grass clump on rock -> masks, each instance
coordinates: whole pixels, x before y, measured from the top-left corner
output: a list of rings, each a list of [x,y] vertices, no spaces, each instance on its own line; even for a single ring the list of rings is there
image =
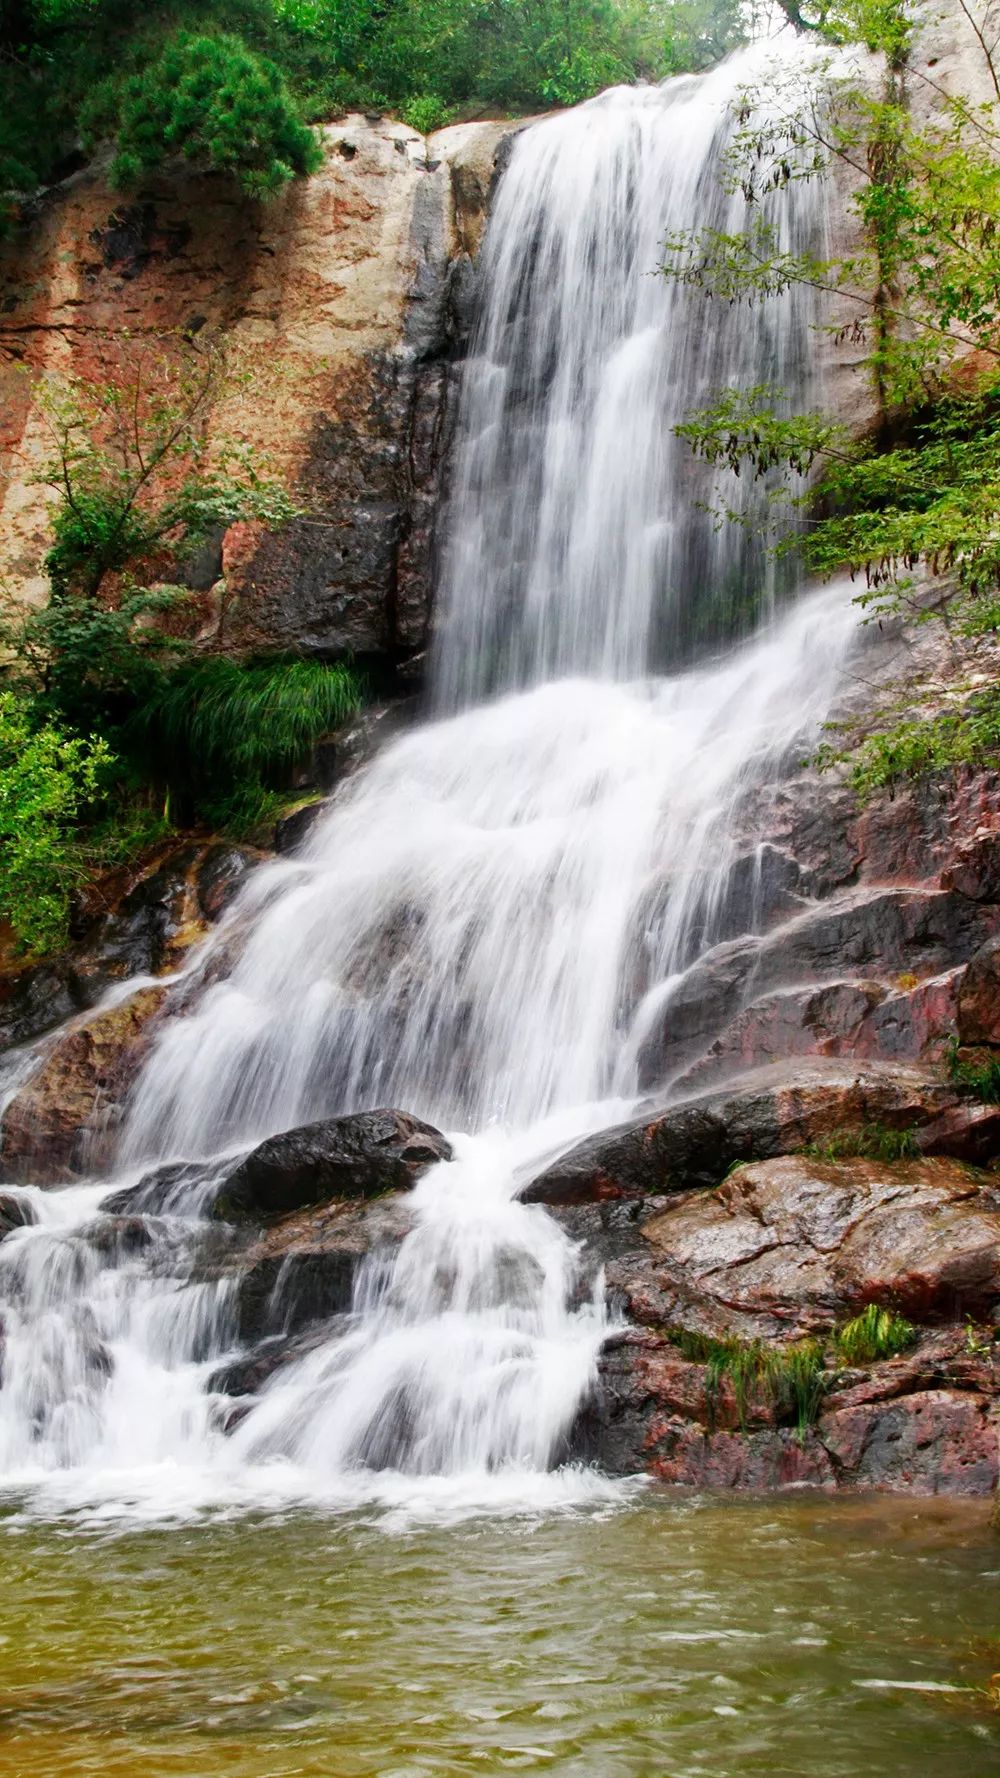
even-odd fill
[[[668,1338],[688,1361],[706,1366],[706,1396],[713,1421],[723,1380],[728,1379],[732,1388],[740,1429],[744,1431],[755,1397],[781,1420],[793,1422],[800,1439],[817,1419],[827,1384],[824,1347],[819,1340],[805,1340],[784,1346],[770,1345],[761,1339],[743,1340],[735,1336],[716,1337],[680,1328],[667,1329]]]
[[[836,1131],[823,1142],[813,1142],[806,1145],[802,1152],[809,1159],[831,1162],[847,1159],[866,1159],[879,1162],[890,1163],[919,1157],[920,1153],[914,1128],[895,1129],[878,1122]]]
[[[848,1365],[865,1365],[894,1357],[911,1347],[917,1336],[915,1327],[905,1318],[892,1310],[873,1303],[837,1330],[835,1338],[839,1357]]]

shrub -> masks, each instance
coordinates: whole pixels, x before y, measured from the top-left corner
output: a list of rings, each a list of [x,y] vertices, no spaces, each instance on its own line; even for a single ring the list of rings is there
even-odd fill
[[[33,726],[29,706],[9,691],[0,693],[0,916],[9,922],[20,949],[36,952],[60,948],[67,940],[70,898],[85,868],[76,843],[75,827],[85,807],[100,794],[101,784],[114,760],[103,739],[69,736],[51,722]]]
[[[454,114],[453,110],[437,97],[429,94],[422,94],[411,99],[403,108],[402,114],[405,122],[422,135],[430,135],[450,122]]]
[[[364,688],[357,674],[346,665],[303,660],[274,659],[245,665],[221,656],[184,663],[163,679],[138,708],[122,732],[122,747],[139,768],[192,800],[198,812],[226,827],[254,824],[270,778],[292,766],[324,732],[346,720],[360,708]]]
[[[248,49],[241,39],[224,34],[208,36],[179,32],[166,42],[159,55],[124,83],[119,100],[118,153],[112,172],[117,184],[128,185],[172,153],[235,176],[250,196],[269,196],[297,174],[313,171],[322,161],[315,133],[301,121],[277,65]]]

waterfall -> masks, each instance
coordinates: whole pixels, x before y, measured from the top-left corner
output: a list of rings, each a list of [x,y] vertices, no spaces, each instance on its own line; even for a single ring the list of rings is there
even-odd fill
[[[501,182],[483,253],[481,314],[462,388],[446,527],[432,721],[394,742],[342,789],[300,853],[261,868],[183,978],[136,1090],[121,1145],[121,1179],[160,1159],[209,1159],[314,1118],[391,1103],[421,1115],[453,1135],[457,1157],[430,1170],[412,1195],[413,1232],[360,1267],[352,1314],[312,1350],[280,1371],[236,1430],[225,1433],[208,1385],[214,1366],[237,1345],[228,1285],[198,1282],[199,1201],[182,1195],[131,1252],[102,1247],[101,1185],[29,1195],[40,1219],[0,1246],[8,1363],[0,1396],[0,1470],[63,1498],[175,1501],[270,1497],[275,1490],[344,1500],[572,1498],[599,1483],[557,1465],[607,1332],[603,1289],[557,1222],[516,1195],[548,1153],[625,1115],[637,1096],[635,1053],[650,1000],[704,939],[735,847],[732,812],[746,784],[767,776],[827,713],[853,627],[849,591],[835,586],[782,606],[757,528],[720,525],[711,508],[733,503],[727,480],[696,465],[670,425],[721,384],[783,383],[793,400],[808,393],[813,300],[793,290],[774,309],[713,311],[655,274],[664,235],[706,221],[724,227],[733,201],[718,183],[734,95],[760,64],[755,50],[705,77],[613,92],[521,132]],[[780,200],[789,247],[819,240],[823,223],[817,188],[801,184]],[[654,891],[668,908],[651,942],[647,906]]]

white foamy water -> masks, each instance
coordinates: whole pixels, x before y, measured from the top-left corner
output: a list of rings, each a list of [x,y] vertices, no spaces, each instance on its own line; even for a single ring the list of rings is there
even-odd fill
[[[413,1231],[360,1267],[351,1314],[272,1379],[236,1425],[208,1380],[238,1349],[231,1286],[206,1277],[197,1187],[175,1188],[167,1215],[114,1233],[96,1208],[104,1186],[29,1196],[41,1220],[0,1245],[6,1347],[0,1405],[0,1472],[44,1506],[157,1514],[308,1499],[418,1513],[602,1503],[615,1492],[595,1474],[560,1465],[607,1332],[603,1287],[557,1222],[515,1195],[550,1153],[626,1114],[637,1093],[634,1056],[650,1000],[708,930],[737,848],[733,810],[749,783],[770,781],[818,729],[836,692],[854,621],[847,587],[816,591],[777,615],[759,541],[718,527],[702,506],[712,484],[670,436],[670,423],[719,383],[781,379],[803,392],[811,309],[801,292],[773,313],[712,315],[653,275],[665,230],[730,215],[715,186],[728,100],[756,66],[752,56],[703,79],[613,94],[522,133],[503,179],[485,250],[483,311],[461,398],[436,675],[438,719],[395,742],[343,789],[299,856],[262,867],[184,979],[136,1091],[120,1154],[123,1180],[164,1159],[211,1159],[302,1121],[395,1104],[455,1134],[456,1158],[429,1171],[412,1195]],[[772,610],[764,629],[682,672],[665,672],[673,649],[744,628],[748,610]],[[786,206],[793,241],[821,227],[811,187]]]

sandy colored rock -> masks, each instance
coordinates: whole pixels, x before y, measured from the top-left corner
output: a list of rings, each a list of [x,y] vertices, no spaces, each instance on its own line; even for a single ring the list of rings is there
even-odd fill
[[[0,578],[26,603],[44,600],[50,493],[33,481],[52,444],[30,398],[31,376],[99,374],[112,337],[127,332],[136,342],[178,331],[218,342],[251,373],[251,386],[221,398],[209,420],[207,439],[236,438],[293,490],[305,513],[272,537],[242,524],[198,556],[198,620],[204,640],[218,634],[227,647],[407,656],[424,645],[429,615],[429,558],[454,342],[450,301],[451,263],[471,246],[471,221],[459,228],[447,140],[433,150],[406,125],[352,115],[325,128],[323,166],[266,204],[251,203],[226,177],[183,172],[151,177],[127,200],[111,190],[102,160],[45,194],[32,221],[0,250]],[[504,125],[464,125],[460,146],[465,186],[487,186]]]
[[[153,1023],[166,998],[167,988],[152,985],[64,1030],[44,1053],[38,1069],[15,1094],[4,1113],[0,1130],[0,1176],[16,1183],[59,1184],[96,1172],[109,1161],[126,1096],[151,1045]]]

